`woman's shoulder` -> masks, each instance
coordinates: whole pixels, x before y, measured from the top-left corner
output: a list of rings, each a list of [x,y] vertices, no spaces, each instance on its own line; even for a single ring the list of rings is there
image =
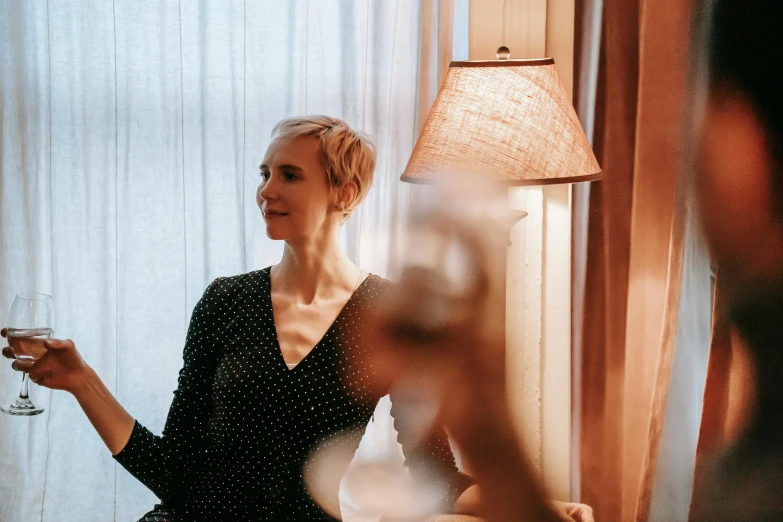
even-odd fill
[[[357,292],[360,296],[359,301],[366,305],[375,305],[394,287],[395,283],[385,278],[370,272],[360,286],[361,292]]]
[[[262,288],[268,286],[269,276],[269,267],[263,269],[235,275],[218,277],[211,282],[207,288],[206,294],[212,297],[219,297],[224,299],[231,298],[238,298],[247,293],[257,291]]]
[[[389,280],[381,276],[369,271],[365,271],[365,277],[361,281],[361,286],[372,286],[382,288],[386,288],[390,287],[393,283]]]

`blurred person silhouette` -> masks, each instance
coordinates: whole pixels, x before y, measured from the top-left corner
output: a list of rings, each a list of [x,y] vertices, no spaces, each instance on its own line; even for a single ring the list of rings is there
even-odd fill
[[[479,516],[488,521],[560,521],[593,522],[592,509],[587,505],[554,501],[527,457],[508,407],[505,377],[505,272],[503,268],[508,238],[505,191],[484,193],[479,186],[468,184],[442,188],[438,200],[414,219],[411,244],[405,257],[399,283],[392,288],[367,324],[373,328],[360,334],[373,337],[374,352],[361,354],[375,368],[373,385],[385,390],[400,382],[406,390],[398,395],[398,421],[409,435],[440,424],[445,426],[476,483],[463,493],[455,507],[455,513]],[[432,403],[437,404],[437,414],[422,422],[432,409]]]
[[[779,0],[706,0],[701,6],[699,36],[696,40],[702,68],[697,88],[704,105],[695,124],[695,188],[703,229],[727,297],[726,312],[751,362],[754,392],[743,430],[734,444],[707,467],[694,494],[694,520],[715,521],[762,521],[783,519],[783,96],[783,3]]]

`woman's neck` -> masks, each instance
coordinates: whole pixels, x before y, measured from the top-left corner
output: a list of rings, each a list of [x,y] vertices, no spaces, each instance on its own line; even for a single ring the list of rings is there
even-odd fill
[[[339,238],[334,238],[328,241],[305,243],[292,243],[286,242],[282,259],[278,264],[272,267],[272,275],[276,291],[291,295],[300,303],[309,304],[320,298],[328,298],[346,290],[353,291],[361,271],[344,253],[339,243]]]

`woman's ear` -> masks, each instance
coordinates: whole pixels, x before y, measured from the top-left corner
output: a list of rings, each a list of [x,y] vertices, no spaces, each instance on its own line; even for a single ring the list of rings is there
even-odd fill
[[[336,192],[336,200],[335,205],[337,209],[343,212],[348,211],[353,205],[356,200],[358,193],[358,187],[355,182],[348,182]]]

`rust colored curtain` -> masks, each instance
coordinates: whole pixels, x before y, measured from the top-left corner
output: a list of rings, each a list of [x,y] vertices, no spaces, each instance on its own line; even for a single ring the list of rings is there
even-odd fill
[[[577,86],[580,115],[592,104],[594,116],[593,145],[605,178],[575,192],[574,231],[584,230],[584,238],[575,237],[574,264],[582,264],[583,282],[575,277],[574,314],[582,314],[581,328],[574,332],[581,385],[578,391],[580,425],[581,501],[593,506],[598,521],[645,521],[648,517],[674,345],[682,263],[684,218],[676,199],[686,89],[691,8],[690,0],[603,0],[600,46],[595,99],[584,96],[591,90]],[[583,50],[577,49],[579,82],[589,81],[590,75]],[[576,8],[584,15],[595,10],[601,0],[580,0]],[[582,22],[578,41],[590,43],[589,24]]]

